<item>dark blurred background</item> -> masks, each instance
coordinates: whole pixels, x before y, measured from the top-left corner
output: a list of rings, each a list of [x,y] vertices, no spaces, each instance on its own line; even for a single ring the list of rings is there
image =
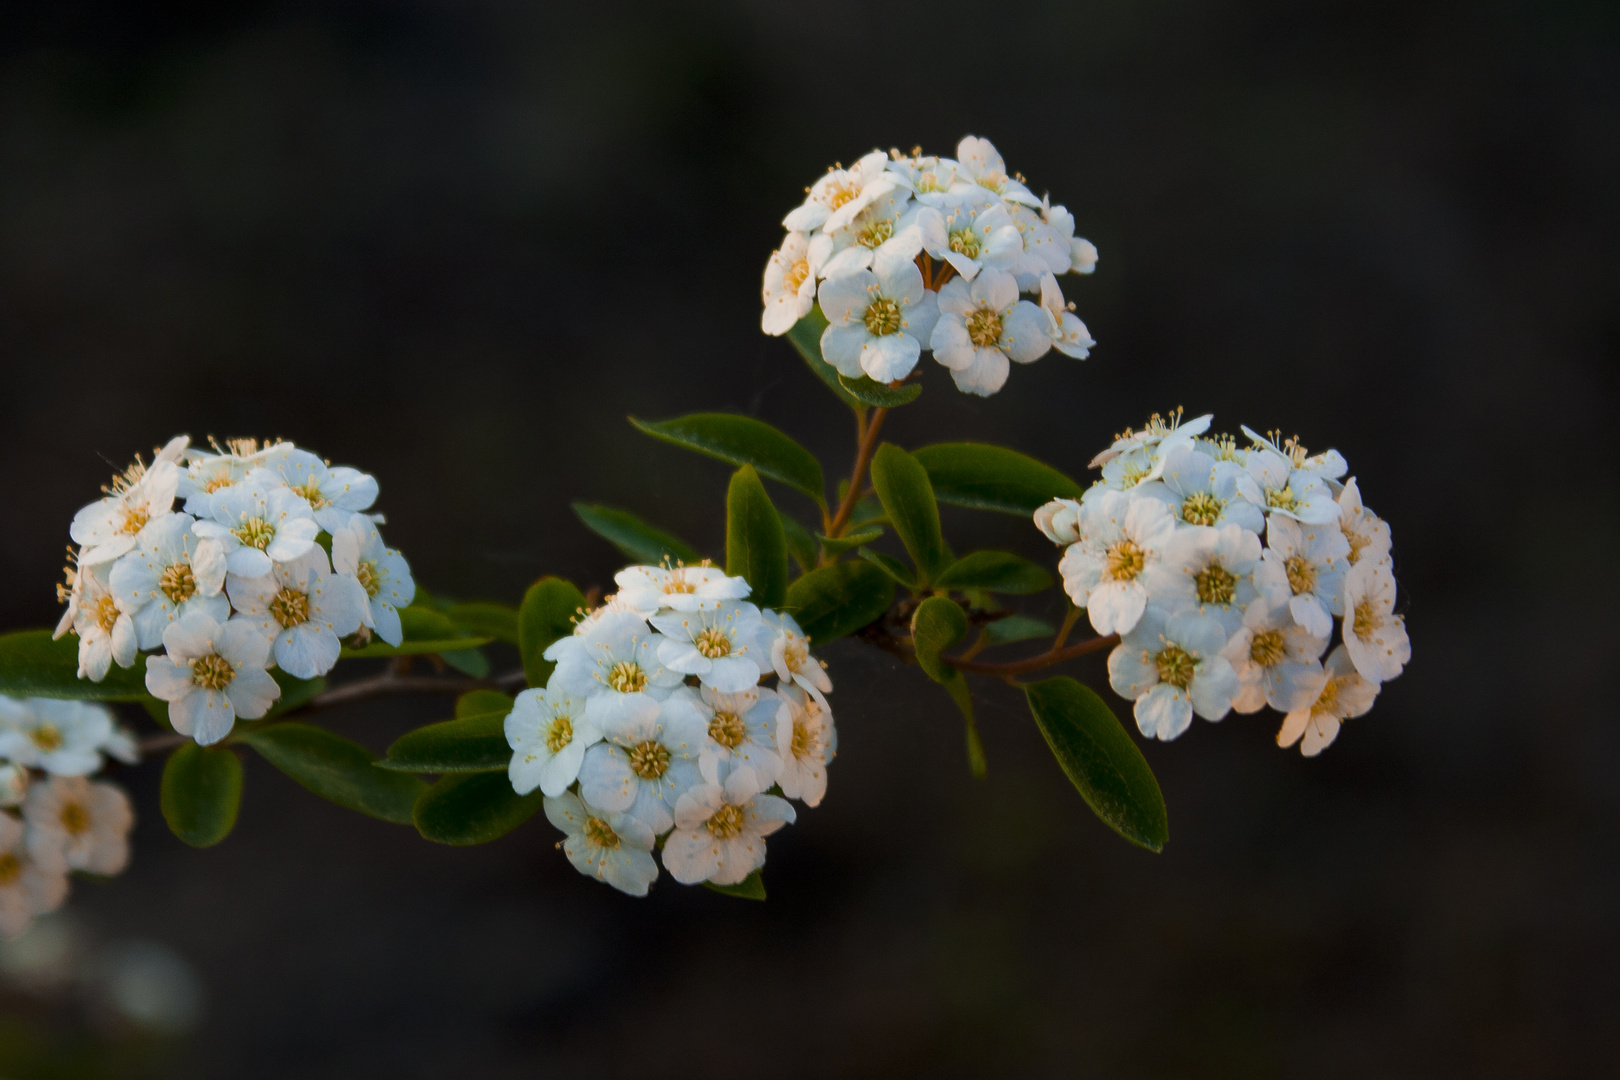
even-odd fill
[[[454,851],[316,800],[255,759],[238,831],[213,852],[187,850],[161,824],[155,765],[125,773],[140,813],[133,866],[116,882],[78,885],[69,914],[84,935],[157,941],[191,965],[203,990],[201,1018],[160,1076],[1068,1075],[1122,1077],[1587,1077],[1620,1073],[1615,647],[1617,494],[1611,481],[1620,281],[1620,9],[1602,2],[875,4],[168,3],[141,7],[64,1],[0,13],[0,449],[12,487],[0,528],[0,626],[49,624],[68,521],[112,470],[173,435],[282,435],[380,477],[390,537],[435,591],[511,601],[542,571],[606,584],[619,559],[568,512],[576,496],[626,506],[717,553],[726,468],[640,438],[623,418],[737,409],[782,425],[840,471],[851,450],[846,417],[785,344],[758,332],[758,280],[784,214],[828,163],[892,144],[949,154],[963,133],[986,135],[1101,248],[1098,273],[1065,286],[1100,345],[1084,364],[1052,353],[987,401],[960,395],[930,360],[921,402],[894,415],[886,434],[907,446],[963,437],[1006,442],[1077,474],[1114,431],[1177,403],[1344,451],[1370,505],[1391,521],[1415,661],[1319,760],[1275,747],[1276,716],[1235,717],[1146,750],[1170,803],[1172,843],[1157,857],[1127,846],[1094,820],[1052,761],[1014,691],[987,685],[981,719],[991,775],[971,781],[950,703],[918,675],[851,641],[829,647],[842,742],[828,801],[772,842],[763,906],[664,883],[639,903],[578,877],[540,819],[491,847]],[[448,702],[375,703],[328,719],[377,749]],[[1025,522],[948,512],[954,539],[1055,557]],[[19,1005],[35,1033],[71,1029],[56,1009]]]

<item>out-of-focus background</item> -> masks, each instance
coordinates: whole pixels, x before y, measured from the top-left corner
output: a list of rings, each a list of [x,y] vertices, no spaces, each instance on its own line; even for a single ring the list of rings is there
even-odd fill
[[[970,780],[950,703],[916,674],[852,641],[828,647],[842,741],[828,801],[772,842],[765,905],[664,884],[638,903],[577,876],[541,818],[491,847],[454,851],[316,800],[255,759],[239,828],[218,850],[187,850],[161,824],[155,766],[124,771],[139,812],[133,866],[112,883],[83,883],[44,943],[0,958],[0,1075],[193,1076],[1048,1075],[1127,1077],[1586,1077],[1620,1072],[1620,824],[1613,437],[1620,327],[1620,18],[1595,2],[872,4],[59,3],[0,13],[0,447],[8,494],[0,528],[0,627],[47,625],[69,519],[113,469],[173,435],[281,435],[379,476],[389,533],[431,589],[510,602],[542,571],[605,584],[618,557],[568,512],[575,496],[632,508],[711,552],[721,549],[725,468],[642,439],[623,419],[726,408],[769,419],[845,470],[848,419],[785,344],[758,332],[758,280],[784,214],[829,163],[890,145],[948,153],[965,133],[987,136],[1101,248],[1098,273],[1065,286],[1100,345],[1083,364],[1052,353],[987,401],[960,395],[929,359],[924,396],[885,431],[906,446],[962,437],[1006,442],[1077,474],[1114,431],[1175,404],[1344,451],[1371,506],[1392,522],[1415,661],[1320,760],[1277,749],[1271,714],[1198,724],[1177,743],[1143,747],[1166,789],[1173,840],[1158,857],[1125,845],[1095,820],[1059,773],[1013,691],[990,685],[981,714],[990,778]],[[104,1004],[122,969],[68,964],[85,953],[145,957],[134,1000],[171,1004],[160,1039]],[[328,719],[376,749],[448,704],[378,703]],[[1024,522],[949,512],[956,541],[1056,555]]]

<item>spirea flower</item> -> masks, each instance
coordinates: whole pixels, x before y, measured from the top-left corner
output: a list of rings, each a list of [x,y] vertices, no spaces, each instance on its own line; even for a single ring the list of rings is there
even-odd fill
[[[66,898],[68,891],[68,869],[61,849],[48,847],[37,852],[26,843],[27,832],[23,823],[9,813],[0,813],[0,937],[14,937],[23,932],[36,916],[55,910]]]
[[[803,232],[790,232],[767,263],[762,291],[764,302],[761,325],[764,332],[773,336],[785,334],[815,306],[817,285],[822,276],[820,272],[832,253],[832,239],[823,233],[812,237]]]
[[[959,279],[947,283],[939,294],[939,319],[934,327],[931,343],[937,361],[950,369],[958,388],[984,397],[998,391],[1008,376],[1010,360],[1030,364],[1052,348],[1049,316],[1039,305],[1019,298],[1017,283],[1010,273],[987,268],[969,284]]]
[[[580,873],[597,878],[630,895],[643,897],[660,872],[652,855],[656,835],[648,825],[626,813],[602,810],[591,806],[571,791],[555,796],[546,796],[544,806],[547,819],[566,835],[562,846],[569,860]]]
[[[1296,622],[1287,605],[1264,600],[1251,604],[1245,613],[1243,626],[1231,637],[1225,652],[1239,678],[1240,689],[1232,707],[1239,713],[1253,713],[1267,705],[1284,714],[1308,706],[1320,693],[1324,677],[1320,658],[1327,645],[1327,635],[1316,637]]]
[[[1343,531],[1334,524],[1307,525],[1281,515],[1273,515],[1267,525],[1267,548],[1254,576],[1255,582],[1271,603],[1286,605],[1297,623],[1315,637],[1325,640],[1332,634],[1332,617],[1343,613],[1343,585],[1350,545]]]
[[[504,733],[514,753],[509,768],[509,778],[518,794],[527,794],[538,787],[548,796],[559,796],[575,781],[587,749],[601,740],[601,734],[584,715],[584,699],[542,689],[529,689],[519,694],[504,722]]]
[[[1078,539],[1067,548],[1059,565],[1065,591],[1076,606],[1085,607],[1093,627],[1099,634],[1126,633],[1134,628],[1147,605],[1149,576],[1161,559],[1164,548],[1175,532],[1175,523],[1164,504],[1153,499],[1133,498],[1122,492],[1110,491],[1078,509]]]
[[[765,838],[797,818],[792,805],[782,798],[761,793],[753,786],[753,773],[743,770],[732,773],[724,785],[705,783],[686,791],[675,804],[675,828],[663,846],[663,863],[677,881],[688,885],[707,880],[719,885],[737,884],[765,863]]]
[[[346,526],[354,512],[368,510],[377,499],[379,488],[375,478],[350,467],[333,467],[309,451],[289,448],[285,453],[273,455],[249,475],[250,480],[283,486],[307,502],[319,528],[332,536]]]
[[[1108,657],[1109,682],[1116,693],[1135,702],[1134,714],[1143,735],[1168,741],[1188,730],[1194,713],[1209,720],[1220,720],[1229,712],[1240,688],[1238,677],[1223,653],[1230,636],[1217,617],[1190,607],[1168,615],[1156,605],[1149,605],[1132,631],[1125,635]]]
[[[164,634],[165,655],[148,658],[145,680],[149,693],[170,703],[169,718],[176,731],[206,745],[218,742],[231,732],[237,718],[260,719],[280,695],[280,687],[265,669],[270,659],[271,641],[248,617],[237,617],[222,624],[199,612],[171,624]]]
[[[186,513],[173,513],[149,525],[139,537],[135,550],[117,561],[109,575],[109,587],[131,616],[140,649],[160,648],[164,629],[179,617],[198,611],[220,622],[229,617],[231,604],[223,593],[226,573],[225,550],[220,542],[200,539],[193,530],[194,519]]]
[[[708,602],[747,598],[751,589],[742,577],[731,577],[706,562],[698,565],[670,564],[659,566],[632,566],[620,571],[614,578],[620,589],[615,599],[619,605],[649,617],[662,610],[691,611]]]
[[[820,303],[829,323],[821,338],[822,356],[842,374],[855,379],[865,375],[883,384],[904,378],[914,367],[939,318],[935,295],[925,290],[921,272],[908,256],[884,254],[879,257],[872,269],[858,269],[841,277],[829,278],[820,288]]]
[[[1394,614],[1397,586],[1388,558],[1377,560],[1362,558],[1344,578],[1343,644],[1359,673],[1372,683],[1382,683],[1398,676],[1410,658],[1411,651],[1403,617]]]
[[[128,861],[128,834],[135,818],[127,795],[117,786],[80,777],[55,776],[31,787],[23,806],[23,818],[27,829],[26,844],[36,859],[44,860],[58,852],[68,868],[100,875],[118,874]]]
[[[386,644],[398,646],[403,638],[399,609],[409,606],[415,597],[416,587],[407,562],[399,550],[385,546],[375,521],[363,514],[354,513],[332,537],[332,567],[337,574],[353,577],[365,594],[367,609],[363,620]]]
[[[708,736],[700,750],[698,760],[700,771],[707,782],[720,783],[739,768],[753,771],[761,791],[776,781],[782,769],[782,760],[779,754],[777,719],[780,703],[775,691],[756,686],[739,693],[722,693],[705,686],[695,693],[688,686],[680,689],[662,706],[666,714],[690,713],[701,721]]]
[[[546,650],[544,657],[557,663],[549,686],[586,699],[586,715],[605,736],[621,729],[637,729],[657,719],[658,703],[682,682],[682,674],[670,669],[658,658],[664,638],[632,611],[603,616],[581,635],[561,639]]]
[[[688,611],[663,613],[652,617],[651,624],[664,635],[658,649],[659,660],[672,671],[685,675],[696,675],[704,686],[725,693],[739,693],[755,686],[769,659],[764,655],[765,629],[758,608],[745,601],[723,601]]]
[[[837,736],[831,712],[823,698],[814,697],[797,685],[780,689],[777,716],[777,745],[782,764],[778,782],[784,795],[801,801],[813,808],[819,805],[826,792],[828,777],[827,768],[836,754]]]
[[[1167,610],[1193,609],[1216,617],[1230,636],[1242,623],[1244,612],[1258,594],[1253,578],[1262,553],[1260,538],[1236,523],[1220,527],[1190,526],[1176,530],[1164,543],[1162,557],[1146,574],[1147,593]]]
[[[631,715],[603,730],[604,739],[586,750],[579,773],[581,795],[587,802],[610,810],[627,812],[660,834],[670,829],[672,808],[681,794],[703,780],[698,761],[708,735],[706,723],[694,711],[665,702],[651,716]]]
[[[228,573],[243,578],[254,578],[269,574],[273,563],[297,560],[313,549],[320,530],[307,501],[286,486],[250,477],[247,481],[220,492],[212,499],[212,518],[197,521],[192,528],[198,536],[219,542],[224,548]]]
[[[313,678],[331,669],[339,658],[342,638],[355,632],[367,616],[367,597],[355,576],[331,573],[325,551],[316,546],[297,559],[273,563],[268,574],[251,578],[231,576],[226,587],[237,616],[257,627],[271,643],[275,665],[297,678]]]
[[[1379,691],[1379,686],[1359,674],[1345,646],[1340,644],[1329,656],[1324,666],[1325,682],[1314,702],[1287,713],[1277,737],[1278,746],[1286,748],[1300,741],[1302,754],[1307,757],[1316,756],[1336,739],[1343,720],[1363,715],[1370,710]]]
[[[19,700],[0,696],[0,759],[60,776],[84,776],[101,770],[104,753],[113,752],[122,759],[129,753],[127,736],[117,726],[107,708],[98,704],[67,699],[34,698]]]

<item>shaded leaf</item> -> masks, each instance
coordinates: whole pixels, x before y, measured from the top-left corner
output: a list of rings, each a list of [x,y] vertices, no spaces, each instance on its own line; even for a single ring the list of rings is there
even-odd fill
[[[445,663],[456,670],[470,677],[481,679],[489,676],[491,669],[491,665],[486,655],[476,649],[445,650],[439,655]]]
[[[29,630],[0,635],[0,693],[15,697],[39,697],[110,701],[141,701],[149,696],[145,688],[145,656],[137,656],[133,667],[126,669],[113,665],[100,683],[77,678],[79,638],[72,632],[53,642],[48,630]]]
[[[913,572],[897,559],[884,553],[863,547],[857,550],[856,554],[861,558],[878,567],[899,585],[914,591],[918,588]]]
[[[881,526],[857,530],[853,529],[845,535],[836,539],[817,534],[816,539],[828,556],[836,556],[850,550],[874,542],[885,534]]]
[[[896,408],[910,403],[920,396],[923,388],[917,381],[894,386],[878,382],[866,376],[855,379],[839,374],[838,379],[840,386],[853,397],[866,405],[885,408]]]
[[[755,470],[745,464],[733,474],[727,491],[727,541],[726,574],[745,578],[751,587],[749,601],[761,607],[779,607],[785,594],[789,575],[787,544],[781,520]]]
[[[818,460],[797,442],[773,426],[750,417],[724,413],[698,413],[666,421],[652,422],[629,418],[633,426],[656,438],[740,466],[752,466],[761,477],[778,481],[795,488],[825,507],[825,487],[822,468]]]
[[[574,619],[585,604],[585,597],[570,581],[553,576],[544,576],[528,588],[525,594],[519,617],[519,650],[527,682],[532,687],[544,687],[554,665],[543,658],[543,651],[558,639],[572,633]]]
[[[692,563],[698,562],[700,558],[696,551],[679,539],[646,523],[630,512],[595,504],[574,501],[572,508],[586,526],[611,543],[625,556],[635,563],[653,565],[667,558]]]
[[[966,589],[981,589],[988,592],[1021,595],[1038,592],[1051,586],[1054,578],[1047,570],[1030,560],[1009,552],[987,550],[968,553],[941,573],[934,584],[939,588]]]
[[[317,726],[295,722],[286,722],[246,730],[236,740],[247,744],[279,770],[311,792],[347,808],[396,824],[412,824],[411,809],[426,785],[414,777],[382,771],[374,767],[376,756],[360,745]]]
[[[201,746],[188,740],[174,751],[166,761],[161,782],[160,803],[162,813],[172,832],[186,844],[196,847],[208,847],[219,843],[230,833],[237,819],[243,787],[243,769],[235,753],[225,746]]]
[[[410,773],[469,773],[507,770],[513,754],[504,733],[504,721],[510,710],[509,703],[507,708],[424,726],[403,735],[389,747],[386,757],[376,763],[378,768]]]
[[[457,699],[455,705],[455,718],[460,719],[499,711],[504,716],[515,705],[512,697],[500,691],[492,689],[476,689],[461,694]]]
[[[490,602],[473,602],[453,605],[445,613],[453,625],[462,632],[481,637],[491,638],[514,646],[518,645],[518,609],[512,606]]]
[[[892,443],[883,443],[871,462],[870,472],[877,494],[893,526],[918,569],[921,584],[930,583],[949,563],[950,557],[941,533],[938,510],[928,474],[912,455]]]
[[[933,596],[922,601],[913,613],[911,626],[914,651],[919,664],[930,679],[942,683],[960,674],[941,658],[943,651],[956,644],[967,634],[969,626],[967,616],[959,604],[945,597]]]
[[[863,408],[862,403],[840,384],[838,372],[822,358],[820,347],[821,336],[829,324],[818,304],[794,325],[785,335],[818,378],[845,404],[856,409]]]
[[[1057,628],[1042,620],[1021,615],[1014,615],[989,623],[986,628],[987,636],[991,644],[1004,644],[1037,638],[1054,636]]]
[[[817,537],[790,515],[779,513],[789,553],[804,573],[815,567],[818,561],[819,549]]]
[[[473,845],[495,840],[520,825],[542,807],[544,795],[538,788],[524,797],[517,794],[503,771],[448,775],[428,787],[416,801],[414,820],[420,834],[428,840],[449,845]]]
[[[935,444],[918,449],[914,455],[927,471],[938,501],[966,507],[1028,515],[1053,498],[1079,498],[1084,490],[1078,483],[1052,467],[1018,452],[995,445],[963,442]]]
[[[763,885],[761,871],[755,870],[742,881],[732,885],[720,885],[710,882],[703,882],[706,888],[725,895],[749,900],[762,901],[766,900],[766,893]]]
[[[894,583],[886,573],[877,567],[863,562],[841,562],[817,569],[797,579],[788,587],[785,608],[791,611],[811,641],[819,645],[856,631],[882,617],[893,601]]]

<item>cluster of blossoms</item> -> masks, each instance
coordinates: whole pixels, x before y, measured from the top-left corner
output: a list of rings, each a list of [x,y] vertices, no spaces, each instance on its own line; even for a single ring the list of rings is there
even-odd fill
[[[22,700],[0,695],[0,808],[0,859],[0,937],[20,934],[36,916],[55,910],[68,896],[68,874],[74,870],[105,876],[119,873],[128,862],[128,834],[134,822],[129,799],[118,785],[87,779],[102,768],[105,754],[132,765],[139,757],[131,735],[116,725],[106,707],[77,701],[34,698]]]
[[[765,862],[765,838],[796,817],[790,798],[816,807],[824,796],[837,738],[826,696],[832,685],[794,618],[749,604],[750,584],[706,564],[627,567],[614,578],[620,590],[577,620],[574,633],[550,646],[544,656],[556,664],[545,688],[520,693],[504,727],[513,752],[509,778],[520,795],[542,789],[546,816],[567,835],[562,847],[575,868],[631,895],[644,896],[659,873],[652,851],[660,847],[664,865],[681,884],[741,882]]]
[[[908,376],[924,350],[930,350],[963,391],[987,397],[1003,387],[1012,361],[1029,364],[1054,348],[1074,358],[1085,358],[1095,341],[1062,295],[1057,275],[1093,272],[1098,254],[1091,242],[1074,235],[1075,221],[1066,208],[1034,195],[1019,174],[1010,174],[990,141],[970,136],[959,142],[956,159],[873,150],[850,168],[835,167],[808,189],[806,201],[783,219],[788,234],[767,265],[764,277],[762,327],[767,334],[784,335],[818,303],[829,324],[820,341],[823,358],[844,376],[890,383]]]
[[[1195,713],[1214,722],[1233,710],[1249,714],[1267,705],[1286,715],[1277,740],[1312,757],[1336,739],[1342,720],[1368,712],[1383,682],[1398,676],[1411,655],[1403,618],[1396,614],[1389,525],[1366,509],[1344,458],[1334,450],[1311,456],[1297,442],[1241,429],[1252,445],[1242,448],[1232,436],[1209,436],[1210,415],[1181,424],[1179,410],[1166,420],[1155,415],[1142,431],[1127,431],[1092,462],[1103,474],[1079,501],[1058,498],[1036,511],[1035,524],[1054,542],[1068,546],[1059,565],[1066,591],[1099,633],[1122,636],[1108,663],[1111,686],[1134,702],[1137,722],[1143,734],[1169,740],[1186,731]]]
[[[262,718],[282,692],[268,668],[302,679],[323,675],[338,661],[343,639],[401,642],[399,608],[409,604],[416,588],[400,552],[385,547],[378,532],[381,516],[366,513],[378,495],[376,479],[350,468],[332,467],[316,455],[285,442],[234,441],[202,452],[181,435],[158,451],[150,467],[137,461],[74,517],[67,580],[58,593],[67,606],[55,635],[78,634],[80,677],[100,682],[113,664],[131,668],[142,651],[164,649],[146,662],[146,689],[167,703],[173,729],[208,745],[227,736],[237,720]]]

